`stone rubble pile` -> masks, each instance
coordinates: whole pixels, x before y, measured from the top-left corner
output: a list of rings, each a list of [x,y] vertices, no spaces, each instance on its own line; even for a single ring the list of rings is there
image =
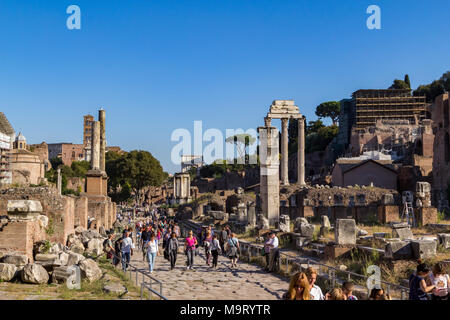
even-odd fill
[[[87,230],[80,227],[75,229],[75,233],[68,236],[66,246],[60,243],[51,243],[47,241],[42,241],[34,244],[34,261],[32,264],[26,255],[18,253],[8,253],[0,258],[0,281],[11,281],[15,279],[20,279],[23,283],[38,284],[43,284],[51,282],[56,283],[66,283],[69,279],[74,278],[74,270],[73,266],[79,266],[82,278],[90,282],[98,280],[102,277],[102,271],[95,260],[84,257],[84,253],[94,256],[100,256],[103,252],[103,242],[106,238],[98,232],[94,230]]]

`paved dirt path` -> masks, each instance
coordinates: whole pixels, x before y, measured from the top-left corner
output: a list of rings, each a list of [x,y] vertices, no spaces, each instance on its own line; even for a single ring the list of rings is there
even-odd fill
[[[164,259],[162,255],[156,258],[155,268],[153,272],[153,277],[163,282],[163,295],[170,300],[240,300],[244,299],[259,300],[273,300],[280,299],[288,287],[288,282],[277,275],[265,272],[261,267],[241,262],[236,269],[230,269],[230,260],[223,256],[219,256],[218,268],[215,270],[211,269],[207,266],[204,254],[204,250],[200,248],[200,254],[195,257],[194,266],[194,270],[186,270],[186,256],[182,253],[178,254],[176,266],[174,270],[170,270],[170,262]],[[131,259],[131,264],[139,268],[139,270],[148,272],[148,264],[143,261],[141,250],[136,249],[134,254]],[[141,274],[138,278],[139,286],[142,280]],[[135,279],[135,274],[133,271],[133,279]]]

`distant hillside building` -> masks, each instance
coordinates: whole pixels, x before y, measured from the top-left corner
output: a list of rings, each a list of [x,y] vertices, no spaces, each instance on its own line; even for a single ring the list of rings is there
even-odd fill
[[[50,167],[49,161],[45,159],[41,161],[41,156],[38,154],[27,150],[27,142],[25,136],[21,133],[19,133],[14,142],[14,147],[11,151],[10,156],[10,169],[12,173],[12,183],[21,185],[38,184],[46,181],[45,177],[45,173]]]
[[[73,161],[81,161],[85,160],[85,146],[81,144],[65,143],[55,143],[51,144],[48,144],[48,153],[49,159],[57,158],[61,158],[64,165],[71,166]]]

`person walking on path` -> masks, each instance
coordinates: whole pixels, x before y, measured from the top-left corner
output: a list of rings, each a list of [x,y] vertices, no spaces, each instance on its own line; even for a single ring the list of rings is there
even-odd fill
[[[147,252],[149,267],[150,274],[152,274],[154,269],[154,266],[156,258],[159,254],[158,245],[158,240],[156,239],[154,234],[150,235],[150,239],[147,243],[147,249],[146,247]]]
[[[276,259],[278,258],[279,248],[278,250],[279,242],[278,238],[274,232],[271,232],[270,236],[271,240],[268,245],[270,247],[269,272],[273,272],[276,270],[274,270]]]
[[[218,257],[221,252],[221,246],[218,239],[216,234],[214,234],[212,238],[211,247],[211,254],[213,259],[212,263],[212,267],[213,269],[217,269],[218,259]]]
[[[179,245],[176,234],[175,232],[172,232],[171,237],[168,241],[167,244],[167,249],[171,266],[171,270],[173,270],[175,268],[177,256],[179,248]]]
[[[130,261],[130,256],[134,254],[133,253],[134,245],[132,240],[129,235],[131,233],[127,232],[126,232],[122,241],[121,254],[122,252],[122,268],[125,273],[127,269]]]
[[[269,271],[270,259],[270,249],[271,239],[271,235],[269,232],[266,237],[267,237],[266,241],[264,245],[264,254],[266,263],[265,270],[267,272]]]
[[[310,287],[309,282],[305,273],[301,272],[298,272],[291,278],[288,290],[283,297],[286,300],[311,300],[310,293]]]
[[[227,243],[228,255],[229,258],[231,263],[231,268],[236,268],[237,266],[237,262],[239,255],[240,248],[239,246],[239,242],[234,233],[231,233],[230,237]]]
[[[185,241],[185,247],[187,259],[187,269],[185,270],[193,269],[194,261],[194,256],[196,248],[198,244],[197,238],[193,236],[193,230],[189,231],[189,234]]]
[[[203,246],[205,250],[206,262],[207,266],[210,266],[211,254],[211,244],[213,239],[210,230],[207,230],[206,233],[205,238],[203,242]]]
[[[219,241],[220,243],[221,251],[225,254],[226,254],[225,247],[225,245],[228,239],[228,233],[225,227],[223,227],[221,232],[220,233]]]
[[[146,250],[148,241],[150,240],[150,237],[152,233],[151,231],[151,227],[149,226],[142,234],[142,247],[143,261],[147,261],[148,263],[148,256]]]
[[[322,291],[320,287],[315,284],[317,277],[317,271],[316,269],[312,267],[308,267],[305,272],[306,276],[307,276],[310,288],[310,300],[324,300],[325,298]]]
[[[115,253],[113,245],[113,233],[109,233],[111,234],[108,234],[108,238],[103,242],[104,251],[105,251],[107,255],[107,259],[112,259]]]
[[[121,250],[122,238],[118,238],[114,243],[114,247],[115,251],[113,261],[113,265],[116,267],[121,261],[122,257],[121,256]]]

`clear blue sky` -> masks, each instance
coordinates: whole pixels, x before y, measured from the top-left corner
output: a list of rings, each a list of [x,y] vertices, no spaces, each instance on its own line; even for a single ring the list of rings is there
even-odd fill
[[[450,0],[421,1],[393,0],[386,1],[344,0],[340,1],[264,0],[130,0],[126,1],[86,0],[0,0],[0,111],[4,112],[17,132],[22,131],[29,143],[52,142],[82,143],[82,115],[89,113],[96,115],[99,105],[107,109],[107,139],[109,145],[118,145],[126,150],[141,149],[149,151],[160,160],[166,171],[173,172],[180,168],[170,162],[170,152],[175,143],[170,141],[171,132],[178,127],[193,130],[193,120],[203,120],[203,128],[241,128],[246,129],[259,127],[273,99],[294,99],[309,121],[314,119],[315,106],[322,102],[350,97],[352,92],[361,88],[387,88],[394,78],[401,78],[408,72],[413,88],[438,78],[450,68]],[[366,26],[366,8],[373,3],[381,7],[382,30],[368,30]],[[81,8],[82,30],[66,29],[66,7],[75,3]]]

